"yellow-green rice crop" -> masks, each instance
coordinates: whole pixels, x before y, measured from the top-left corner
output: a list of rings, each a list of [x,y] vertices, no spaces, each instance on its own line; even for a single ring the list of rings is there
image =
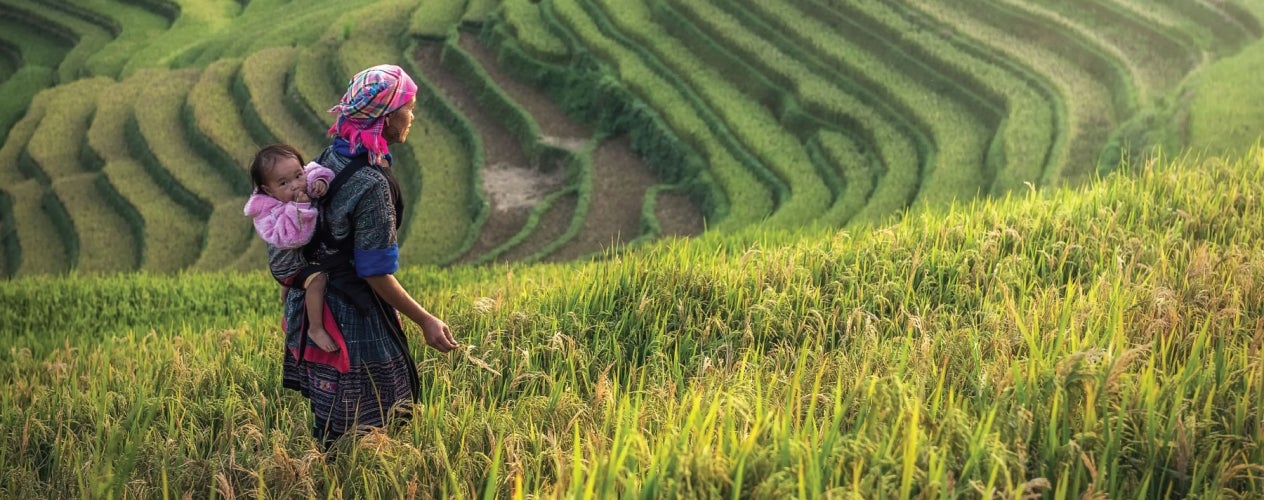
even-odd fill
[[[30,24],[32,28],[43,31],[56,37],[69,39],[74,45],[65,54],[58,66],[58,76],[61,81],[70,81],[86,73],[85,61],[111,41],[111,35],[107,28],[55,7],[51,8],[37,1],[29,0],[6,0],[4,7],[8,12],[4,15],[17,17]]]
[[[212,271],[224,269],[245,270],[263,269],[267,264],[266,254],[261,254],[254,247],[254,240],[259,239],[252,223],[252,219],[243,215],[243,208],[247,198],[242,196],[223,201],[217,205],[207,221],[205,245],[198,260],[193,269],[203,271]],[[251,255],[251,259],[244,258],[247,254]]]
[[[27,151],[48,177],[54,179],[84,173],[89,168],[80,161],[80,149],[87,145],[86,137],[90,119],[95,112],[98,92],[113,82],[107,78],[81,80],[43,91],[33,101],[33,105],[44,105],[42,118],[26,146]]]
[[[934,149],[934,161],[923,171],[917,198],[919,202],[939,205],[953,198],[966,200],[978,195],[981,184],[986,192],[990,180],[985,170],[987,146],[994,131],[988,130],[985,121],[986,110],[970,110],[962,104],[943,97],[921,81],[940,77],[924,66],[920,68],[913,64],[897,65],[892,61],[903,56],[904,50],[891,45],[897,41],[875,40],[870,43],[858,24],[849,29],[827,25],[828,17],[780,4],[781,8],[772,9],[768,3],[742,2],[745,6],[761,17],[782,28],[792,27],[805,53],[821,58],[825,65],[875,91],[872,96],[897,106],[901,115],[915,123],[931,141]],[[798,70],[798,78],[814,73]],[[810,78],[819,79],[832,75],[816,74]],[[698,15],[694,18],[716,18]],[[720,12],[713,7],[709,11]],[[729,29],[740,33],[741,29]],[[930,73],[929,78],[921,73]]]
[[[141,246],[141,269],[152,272],[176,272],[193,264],[201,253],[206,225],[196,212],[177,201],[169,187],[151,174],[134,154],[128,138],[129,122],[134,122],[134,107],[146,81],[138,77],[110,85],[100,90],[92,123],[88,130],[86,147],[90,147],[105,163],[103,170],[106,179],[121,198],[132,205],[141,219],[144,230],[144,241]]]
[[[539,3],[528,0],[503,0],[501,4],[500,16],[508,27],[513,36],[528,54],[549,61],[555,61],[560,60],[568,54],[568,48],[560,38],[550,32],[541,14]]]
[[[121,75],[124,66],[132,55],[169,28],[170,22],[165,18],[141,6],[119,0],[78,0],[74,2],[86,9],[106,15],[121,28],[118,34],[107,44],[88,58],[85,65],[90,75],[117,78]]]
[[[875,186],[877,174],[873,164],[873,158],[863,153],[854,141],[842,133],[830,131],[821,131],[814,139],[822,154],[829,163],[839,168],[843,182],[843,189],[829,209],[821,215],[821,221],[828,227],[842,227],[854,217],[865,205]]]
[[[711,174],[727,199],[728,214],[718,214],[712,227],[718,229],[739,228],[763,219],[774,211],[771,189],[764,185],[722,146],[706,124],[693,109],[693,104],[659,74],[647,67],[638,56],[605,37],[580,5],[567,0],[545,4],[555,18],[573,32],[587,48],[611,65],[623,83],[660,113],[666,123],[687,143],[698,149],[709,165]]]
[[[431,38],[445,38],[454,30],[461,20],[465,12],[466,0],[422,0],[409,17],[408,31],[409,35]]]
[[[1261,134],[1264,130],[1264,109],[1247,103],[1264,102],[1264,87],[1255,84],[1264,67],[1264,50],[1249,50],[1230,58],[1198,75],[1190,84],[1197,89],[1191,109],[1188,125],[1189,144],[1193,148],[1217,154],[1237,154],[1248,151],[1257,145]],[[1257,48],[1264,47],[1264,43],[1257,42],[1252,46]]]
[[[58,68],[74,45],[73,35],[55,26],[42,23],[37,14],[20,10],[7,8],[0,12],[0,34],[0,39],[17,48],[20,52],[24,64],[54,68]]]
[[[1135,65],[1142,80],[1138,82],[1149,90],[1148,95],[1156,97],[1165,95],[1176,89],[1187,74],[1207,62],[1207,55],[1198,49],[1189,35],[1182,31],[1166,29],[1110,2],[1085,2],[1077,0],[1041,5],[1049,10],[1049,15],[1064,15],[1066,22],[1082,26],[1084,30],[1120,52],[1123,60]]]
[[[15,223],[14,229],[18,243],[18,268],[9,270],[12,276],[23,276],[65,272],[71,267],[70,252],[56,225],[44,207],[49,194],[49,188],[38,181],[32,179],[6,185],[2,187],[10,202],[11,213]]]
[[[242,8],[242,4],[233,0],[183,0],[178,3],[175,18],[169,28],[150,40],[133,53],[121,72],[120,77],[128,77],[144,67],[165,67],[199,41],[211,36],[229,27]],[[174,6],[175,4],[164,2],[155,2]]]
[[[948,91],[962,101],[964,107],[997,108],[977,112],[993,131],[987,155],[988,166],[984,170],[991,178],[991,184],[983,187],[983,194],[999,195],[1028,183],[1042,185],[1048,181],[1049,170],[1060,171],[1065,151],[1065,104],[1044,79],[1011,61],[996,56],[992,49],[969,41],[963,41],[951,31],[928,19],[909,19],[916,10],[902,5],[871,3],[859,3],[854,12],[862,12],[885,27],[883,38],[898,40],[911,57],[923,61],[927,68],[941,74],[942,84],[952,84]]]
[[[1066,118],[1062,126],[1067,139],[1066,152],[1063,161],[1051,164],[1055,168],[1045,173],[1044,180],[1052,183],[1065,182],[1073,184],[1089,179],[1096,170],[1093,166],[1114,125],[1124,118],[1113,107],[1112,85],[1079,65],[1074,58],[1059,54],[1034,42],[1022,26],[1017,27],[1003,19],[992,21],[981,19],[981,14],[972,15],[970,8],[985,9],[977,2],[950,3],[915,0],[908,3],[932,18],[974,38],[984,45],[992,47],[1006,57],[1023,65],[1047,79],[1057,92],[1057,99],[1066,104]]]
[[[73,257],[76,272],[87,274],[117,273],[138,269],[141,262],[141,241],[136,238],[140,231],[133,227],[125,214],[113,209],[110,199],[120,196],[101,173],[85,173],[54,180],[51,190],[69,217],[77,240],[76,253]],[[30,248],[34,253],[42,250],[35,248]]]
[[[242,62],[240,77],[249,92],[251,105],[262,123],[277,141],[290,144],[309,157],[313,157],[324,148],[323,140],[301,125],[300,119],[295,118],[283,102],[287,79],[292,71],[299,49],[291,47],[277,47],[262,50],[251,55]]]
[[[301,49],[296,61],[292,83],[302,100],[314,111],[326,128],[333,124],[334,117],[326,111],[338,103],[345,89],[345,85],[350,79],[348,75],[344,75],[341,69],[335,70],[334,59],[338,44],[327,37],[315,43]]]
[[[696,93],[714,115],[703,118],[718,121],[713,127],[731,133],[737,143],[788,187],[789,193],[766,222],[776,226],[797,226],[807,224],[824,210],[831,201],[829,191],[816,172],[802,145],[788,130],[781,126],[769,110],[742,93],[704,60],[697,57],[681,42],[654,22],[649,6],[637,3],[597,1],[614,26],[630,39],[658,59]]]
[[[241,60],[229,58],[217,61],[207,66],[201,73],[197,81],[189,92],[186,105],[192,115],[192,126],[212,144],[226,153],[233,161],[232,169],[241,172],[246,171],[253,156],[260,146],[254,143],[236,108],[231,89],[241,67]]]
[[[493,11],[499,7],[500,0],[467,0],[465,3],[465,11],[461,18],[462,23],[470,23],[475,24],[483,22]]]
[[[275,286],[264,273],[27,278],[0,283],[0,376],[9,381],[0,391],[0,493],[36,497],[174,496],[501,497],[859,497],[1254,497],[1264,494],[1259,424],[1264,415],[1264,362],[1256,352],[1264,308],[1264,158],[1258,150],[1242,159],[1188,157],[1152,163],[1079,189],[1035,192],[911,214],[889,226],[864,232],[750,230],[661,243],[588,264],[401,270],[399,279],[453,327],[465,345],[446,356],[420,347],[415,326],[408,325],[424,382],[420,401],[407,422],[336,443],[327,455],[308,436],[311,418],[301,397],[279,388],[280,344]]]

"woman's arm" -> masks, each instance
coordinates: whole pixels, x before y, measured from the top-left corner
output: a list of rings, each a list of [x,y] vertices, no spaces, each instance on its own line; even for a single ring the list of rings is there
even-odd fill
[[[421,327],[426,344],[441,352],[446,352],[450,351],[458,346],[447,324],[423,308],[402,286],[391,273],[386,275],[368,276],[364,278],[375,293],[393,307],[418,324]]]

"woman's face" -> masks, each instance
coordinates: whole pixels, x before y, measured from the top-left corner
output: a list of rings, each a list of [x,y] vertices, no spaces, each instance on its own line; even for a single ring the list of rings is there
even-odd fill
[[[390,143],[403,143],[406,139],[411,127],[414,117],[413,111],[416,104],[416,98],[415,96],[398,109],[388,115],[386,125],[383,131],[383,137]]]

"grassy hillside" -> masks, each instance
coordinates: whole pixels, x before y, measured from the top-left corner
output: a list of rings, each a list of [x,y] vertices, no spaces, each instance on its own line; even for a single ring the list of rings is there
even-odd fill
[[[1080,184],[1125,162],[1142,165],[1156,151],[1245,151],[1264,127],[1256,93],[1264,7],[1259,1],[1019,0],[773,0],[482,0],[310,0],[298,7],[287,0],[0,0],[0,271],[3,278],[44,274],[261,269],[264,249],[239,209],[249,190],[244,164],[260,145],[283,140],[314,156],[327,141],[328,110],[353,72],[384,61],[403,65],[421,82],[420,116],[412,142],[396,152],[407,209],[401,237],[405,265],[562,261],[602,254],[615,246],[704,231],[739,232],[758,224],[782,228],[861,227],[907,211],[1038,188]]]
[[[1259,352],[1264,312],[1264,155],[1257,150],[1240,159],[1183,157],[1112,175],[1082,189],[1033,192],[912,214],[888,226],[854,230],[757,230],[665,241],[600,263],[404,270],[400,280],[453,326],[465,345],[449,355],[423,350],[410,330],[426,388],[410,422],[319,452],[308,435],[309,414],[298,395],[280,390],[276,291],[262,274],[127,275],[102,279],[32,277],[1,283],[0,395],[0,497],[176,496],[517,497],[966,497],[1129,498],[1149,496],[1256,497],[1264,493],[1262,435],[1264,369]]]
[[[1264,497],[1264,151],[1261,0],[541,0],[306,1],[270,0],[0,0],[0,381],[0,497],[679,498],[1013,498]],[[400,63],[419,80],[419,112],[409,144],[395,148],[401,187],[409,201],[401,234],[403,285],[451,325],[464,345],[446,356],[423,348],[414,324],[408,328],[425,388],[410,420],[322,450],[311,440],[305,399],[280,387],[279,305],[260,242],[239,210],[249,189],[244,163],[259,145],[286,140],[314,155],[331,120],[325,113],[356,69],[384,62]]]

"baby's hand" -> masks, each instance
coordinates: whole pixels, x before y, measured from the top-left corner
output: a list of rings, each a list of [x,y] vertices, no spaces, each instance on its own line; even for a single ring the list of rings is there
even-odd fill
[[[295,194],[294,202],[299,203],[308,203],[311,201],[307,193],[300,191]]]
[[[327,182],[322,179],[314,181],[310,187],[310,193],[312,197],[319,197],[323,196],[326,192],[328,188]]]

